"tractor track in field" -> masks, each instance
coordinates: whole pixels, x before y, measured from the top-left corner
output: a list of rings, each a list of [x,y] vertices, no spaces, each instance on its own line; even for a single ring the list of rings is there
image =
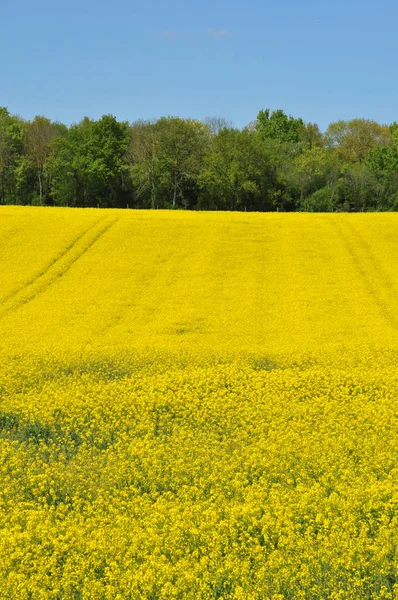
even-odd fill
[[[115,218],[110,219],[105,217],[98,221],[76,237],[51,263],[47,265],[43,271],[36,276],[32,278],[22,286],[1,300],[0,305],[0,319],[5,316],[16,311],[36,298],[67,273],[76,262],[119,220]]]
[[[345,222],[344,224],[348,230],[348,235],[344,231],[342,224],[332,219],[333,225],[338,233],[344,244],[345,248],[361,278],[364,286],[367,292],[382,315],[397,332],[398,330],[398,316],[391,307],[396,300],[392,291],[394,283],[383,269],[382,265],[374,255],[369,245],[350,223]]]
[[[62,250],[59,254],[48,263],[42,269],[38,274],[33,276],[29,280],[24,282],[21,286],[14,290],[13,290],[6,295],[0,298],[0,312],[1,310],[1,306],[5,304],[14,297],[16,296],[26,288],[31,285],[35,283],[38,279],[42,277],[71,250],[84,236],[88,234],[90,230],[96,227],[103,219],[103,218],[98,221],[82,232],[70,242],[66,248]]]
[[[353,236],[357,241],[359,246],[365,254],[367,259],[372,266],[373,269],[386,291],[390,294],[395,284],[395,283],[389,276],[385,271],[383,265],[375,256],[368,242],[364,238],[352,225],[348,220],[346,223],[347,227],[350,231]]]

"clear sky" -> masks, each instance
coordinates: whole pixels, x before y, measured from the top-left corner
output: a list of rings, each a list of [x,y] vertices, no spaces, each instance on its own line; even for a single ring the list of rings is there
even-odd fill
[[[118,119],[131,121],[169,115],[202,119],[208,116],[223,116],[239,128],[255,119],[260,108],[281,108],[291,115],[318,123],[323,130],[331,121],[361,117],[388,123],[398,119],[398,51],[397,36],[398,4],[396,0],[273,0],[146,0],[0,0],[0,104],[27,119],[39,114],[67,123],[77,122],[86,115],[95,119],[106,113],[114,114]]]

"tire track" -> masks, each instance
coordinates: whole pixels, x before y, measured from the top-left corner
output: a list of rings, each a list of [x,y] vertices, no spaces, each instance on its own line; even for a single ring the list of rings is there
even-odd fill
[[[91,227],[76,238],[57,258],[54,262],[50,265],[39,275],[31,280],[21,288],[13,293],[9,298],[0,305],[0,319],[7,315],[16,311],[23,306],[34,300],[39,295],[45,292],[49,287],[55,283],[68,272],[71,268],[118,220],[118,218],[104,218]]]
[[[64,249],[54,258],[48,263],[44,267],[40,272],[32,277],[27,281],[26,281],[18,288],[13,290],[4,296],[0,298],[0,315],[1,313],[1,306],[9,302],[12,298],[16,296],[26,288],[31,285],[35,283],[38,279],[42,277],[57,263],[66,255],[71,251],[76,244],[102,221],[103,221],[105,217],[103,217],[81,233],[69,243],[69,245]]]
[[[361,277],[361,280],[367,292],[382,315],[397,332],[398,330],[398,315],[392,310],[390,305],[384,296],[387,293],[393,299],[391,289],[393,284],[388,276],[381,268],[377,260],[373,255],[371,249],[350,224],[346,227],[351,231],[348,237],[342,227],[340,222],[334,219],[330,220],[343,242],[346,250]],[[384,294],[380,291],[384,289]]]
[[[346,224],[352,235],[357,241],[358,245],[364,253],[365,257],[372,266],[372,270],[377,274],[377,276],[385,289],[386,293],[393,296],[392,290],[396,282],[393,281],[385,271],[383,266],[381,262],[376,258],[368,242],[364,238],[353,226],[348,220]]]

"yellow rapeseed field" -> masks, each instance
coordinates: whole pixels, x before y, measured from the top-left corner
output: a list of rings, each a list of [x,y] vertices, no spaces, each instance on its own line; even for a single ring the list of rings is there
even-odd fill
[[[212,600],[324,600],[398,599],[398,214],[255,214],[0,207],[0,599],[35,600]]]

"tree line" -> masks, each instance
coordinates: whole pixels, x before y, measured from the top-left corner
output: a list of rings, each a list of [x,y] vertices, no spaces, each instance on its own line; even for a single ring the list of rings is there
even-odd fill
[[[197,210],[298,211],[365,211],[398,209],[398,124],[384,125],[364,118],[333,122],[323,134],[317,125],[288,115],[282,110],[261,110],[255,121],[240,130],[220,118],[210,118],[203,121],[173,117],[164,117],[151,121],[121,122],[111,115],[104,115],[98,120],[84,118],[81,122],[68,126],[39,115],[30,122],[10,113],[7,108],[0,108],[0,204],[11,204],[89,207],[173,208]]]

